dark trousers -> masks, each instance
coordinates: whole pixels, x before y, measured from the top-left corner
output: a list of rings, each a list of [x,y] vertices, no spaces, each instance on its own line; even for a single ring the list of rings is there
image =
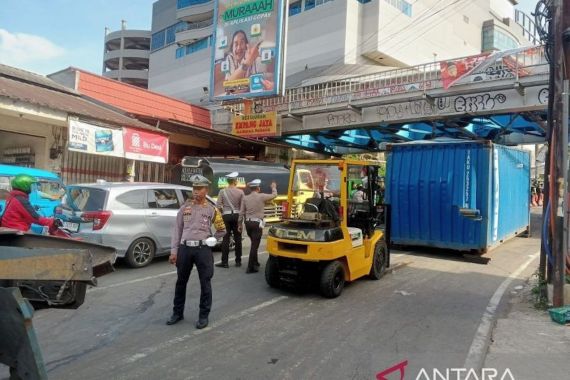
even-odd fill
[[[251,245],[248,263],[248,269],[254,269],[255,266],[259,266],[258,257],[258,250],[260,243],[263,231],[263,229],[259,227],[259,222],[251,221],[246,221],[245,226],[247,234],[251,240]]]
[[[227,264],[229,256],[229,249],[231,236],[233,233],[233,237],[235,244],[235,257],[236,263],[241,263],[242,249],[242,233],[238,230],[239,224],[238,225],[239,216],[238,212],[237,213],[229,214],[223,215],[223,218],[226,230],[226,234],[224,235],[221,247],[222,253],[222,257],[221,259],[222,263]]]
[[[201,289],[199,318],[207,318],[211,309],[212,299],[211,279],[214,273],[213,260],[213,256],[211,250],[208,246],[190,247],[181,245],[178,251],[176,264],[178,277],[176,282],[173,312],[175,314],[183,316],[186,297],[187,283],[195,263],[197,268]]]

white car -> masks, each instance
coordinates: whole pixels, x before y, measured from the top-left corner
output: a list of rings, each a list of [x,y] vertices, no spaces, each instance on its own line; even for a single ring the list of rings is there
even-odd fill
[[[64,221],[64,227],[85,240],[117,248],[118,257],[124,257],[129,265],[136,268],[148,265],[156,256],[169,254],[171,246],[171,231],[178,211],[183,203],[192,196],[192,187],[161,183],[116,183],[101,181],[96,183],[70,185],[66,187],[66,194],[63,199],[61,208],[56,209],[56,216]],[[216,237],[220,246],[223,235],[218,233]],[[208,197],[209,202],[215,204],[212,199]],[[232,240],[230,247],[232,250],[234,244]]]

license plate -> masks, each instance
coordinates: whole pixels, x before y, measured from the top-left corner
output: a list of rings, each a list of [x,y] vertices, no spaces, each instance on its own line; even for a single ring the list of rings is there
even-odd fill
[[[65,222],[64,220],[63,224],[63,228],[73,232],[78,232],[79,230],[79,223]]]

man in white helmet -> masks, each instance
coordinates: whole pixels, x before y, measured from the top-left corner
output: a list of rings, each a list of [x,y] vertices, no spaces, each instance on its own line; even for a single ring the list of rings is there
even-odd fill
[[[259,268],[258,255],[258,250],[263,232],[264,222],[264,210],[266,202],[277,197],[277,186],[274,180],[271,184],[272,194],[265,194],[260,192],[261,180],[256,179],[248,183],[248,187],[252,190],[250,194],[246,195],[243,199],[240,212],[240,220],[239,224],[241,229],[242,220],[245,222],[246,231],[251,240],[251,246],[246,273],[253,273],[258,272]]]
[[[226,233],[224,236],[221,247],[222,255],[221,262],[215,265],[218,267],[228,268],[229,250],[230,240],[233,234],[235,245],[235,263],[236,267],[241,267],[242,245],[242,235],[239,226],[239,213],[241,208],[241,204],[244,197],[244,193],[241,189],[237,188],[237,182],[238,172],[233,172],[226,175],[228,187],[221,189],[218,195],[216,206],[221,210],[223,220],[225,224]]]

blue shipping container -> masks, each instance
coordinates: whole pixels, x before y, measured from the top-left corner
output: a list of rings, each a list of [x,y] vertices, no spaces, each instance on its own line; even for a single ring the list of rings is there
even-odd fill
[[[386,184],[386,203],[391,205],[391,241],[395,244],[428,246],[461,250],[475,250],[483,252],[507,239],[527,230],[530,220],[529,208],[530,190],[530,155],[528,151],[494,144],[486,141],[468,142],[451,140],[443,142],[411,143],[390,145],[388,149]]]

